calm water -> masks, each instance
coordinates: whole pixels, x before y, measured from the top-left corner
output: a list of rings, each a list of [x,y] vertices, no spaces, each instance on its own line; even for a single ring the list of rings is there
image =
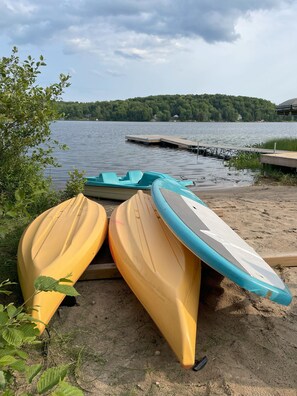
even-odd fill
[[[68,145],[69,150],[64,152],[56,152],[55,155],[62,167],[48,169],[46,174],[51,176],[56,187],[59,188],[64,186],[68,176],[68,171],[77,168],[86,172],[86,176],[94,176],[103,171],[114,171],[121,175],[129,169],[160,171],[171,175],[177,178],[185,178],[193,180],[200,187],[229,187],[239,185],[247,185],[253,182],[252,172],[246,171],[237,171],[224,165],[224,160],[199,156],[197,161],[197,155],[188,151],[154,146],[148,146],[126,142],[125,135],[130,134],[155,134],[174,135],[207,143],[226,144],[245,146],[265,141],[272,138],[287,137],[297,137],[297,123],[169,123],[105,122],[79,121],[60,121],[52,124],[53,138]]]

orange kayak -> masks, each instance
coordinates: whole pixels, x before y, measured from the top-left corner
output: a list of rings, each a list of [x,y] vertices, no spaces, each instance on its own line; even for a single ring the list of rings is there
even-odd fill
[[[63,299],[66,295],[56,292],[42,292],[34,296],[34,280],[41,275],[59,279],[71,274],[70,280],[76,282],[95,256],[105,239],[108,225],[106,211],[102,206],[80,194],[76,197],[68,200],[44,212],[31,223],[24,232],[20,240],[18,250],[18,275],[24,299],[28,308],[35,307],[31,312],[32,316],[47,325]],[[36,323],[41,334],[45,327],[42,323]]]
[[[109,245],[115,262],[124,279],[156,324],[178,358],[183,367],[189,368],[194,365],[195,359],[196,334],[201,273],[200,260],[185,247],[173,234],[159,216],[151,197],[139,190],[138,193],[115,209],[111,217],[109,227]]]

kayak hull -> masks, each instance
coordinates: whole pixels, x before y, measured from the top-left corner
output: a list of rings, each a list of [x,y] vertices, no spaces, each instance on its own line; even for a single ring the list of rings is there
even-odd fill
[[[42,292],[35,295],[34,282],[38,276],[47,276],[59,279],[71,274],[70,279],[75,283],[90,263],[100,248],[107,234],[107,217],[104,207],[80,194],[78,196],[62,203],[38,216],[25,230],[20,240],[18,250],[18,276],[26,307],[31,311],[32,317],[44,323],[36,323],[41,334],[66,295],[56,292]]]
[[[139,191],[136,195],[119,206],[112,214],[109,226],[109,245],[115,262],[123,277],[133,292],[152,318],[178,358],[182,366],[187,368],[192,367],[195,361],[196,334],[201,271],[200,260],[178,241],[158,215],[151,197]]]

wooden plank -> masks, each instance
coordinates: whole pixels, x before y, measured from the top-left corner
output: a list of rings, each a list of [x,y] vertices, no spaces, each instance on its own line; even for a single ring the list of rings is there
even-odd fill
[[[167,143],[168,144],[177,146],[179,148],[183,148],[190,149],[197,146],[197,142],[188,140],[189,139],[185,139],[172,136],[173,137],[161,137],[161,142]]]
[[[297,265],[297,252],[296,252],[285,255],[283,254],[278,254],[271,256],[263,256],[263,259],[272,267],[278,266],[291,267],[296,267]]]
[[[289,152],[291,153],[271,154],[263,154],[260,159],[262,164],[268,164],[272,165],[288,167],[293,168],[297,168],[297,152]]]
[[[107,263],[99,263],[91,264],[82,275],[79,280],[93,280],[114,279],[121,278],[121,275],[116,266],[112,261]],[[289,267],[297,267],[297,252],[295,253],[291,253],[286,255],[282,254],[277,254],[273,256],[263,256],[263,259],[272,267],[278,266]]]
[[[107,238],[100,250],[91,263],[82,275],[79,280],[93,280],[114,279],[121,278],[121,275],[116,266],[113,260],[109,247]],[[270,256],[266,255],[262,256],[265,261],[272,267],[278,266],[291,267],[297,267],[297,252],[293,252],[286,255],[281,253]],[[218,208],[214,208],[213,210],[218,216],[222,217],[223,213],[222,209]]]
[[[95,280],[108,279],[112,279],[121,278],[121,275],[118,270],[115,264],[111,262],[112,263],[109,263],[91,264],[82,275],[79,280]]]
[[[161,139],[161,136],[159,135],[127,135],[125,136],[126,140],[136,142],[150,144],[160,143]]]

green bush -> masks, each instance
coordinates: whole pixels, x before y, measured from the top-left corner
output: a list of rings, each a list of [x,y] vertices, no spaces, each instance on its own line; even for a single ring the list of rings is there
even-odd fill
[[[57,165],[52,155],[54,148],[58,146],[64,148],[51,138],[50,122],[60,117],[56,109],[56,102],[61,96],[65,87],[69,86],[69,76],[60,75],[59,82],[43,88],[37,85],[37,80],[42,68],[46,66],[42,55],[37,62],[30,56],[22,62],[18,56],[18,50],[14,46],[11,56],[0,59],[0,205],[8,212],[27,216],[29,212],[35,211],[34,207],[40,200],[46,196],[49,189],[49,180],[44,179],[43,172],[48,165]]]
[[[39,331],[34,320],[25,310],[25,303],[17,307],[13,302],[6,305],[0,303],[0,389],[2,396],[13,396],[24,380],[27,382],[26,393],[22,393],[23,396],[29,395],[40,394],[56,396],[83,396],[83,392],[78,388],[68,383],[65,379],[71,365],[69,364],[56,366],[44,370],[43,364],[29,364],[29,359],[28,348],[42,344],[38,338]],[[55,291],[72,296],[78,294],[73,286],[67,285],[70,281],[69,276],[56,280],[52,278],[41,276],[36,279],[35,284],[35,293]],[[7,290],[7,287],[13,284],[8,279],[0,283],[0,294],[9,295],[11,292]]]
[[[86,180],[84,176],[86,172],[82,171],[77,170],[79,169],[75,169],[72,171],[68,172],[69,178],[66,183],[66,185],[65,189],[62,193],[62,199],[66,199],[71,198],[79,194],[79,193],[83,193],[84,189],[85,180]]]

